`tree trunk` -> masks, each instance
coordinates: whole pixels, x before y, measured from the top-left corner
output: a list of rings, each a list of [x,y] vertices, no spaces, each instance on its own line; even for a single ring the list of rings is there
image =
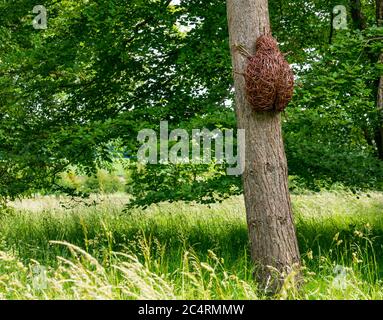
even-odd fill
[[[376,131],[375,139],[377,147],[379,159],[383,160],[383,76],[382,74],[378,80],[376,105],[378,113],[378,127]],[[383,0],[376,0],[376,19],[378,28],[383,26]],[[379,62],[383,64],[383,52],[379,58]]]
[[[238,128],[245,129],[246,135],[245,170],[243,175],[244,193],[250,242],[252,258],[257,267],[256,275],[261,286],[266,287],[274,291],[283,283],[283,275],[291,272],[295,266],[299,267],[300,259],[292,213],[290,197],[288,187],[288,177],[287,164],[281,130],[281,121],[280,114],[272,112],[257,113],[253,111],[246,98],[245,83],[243,73],[247,63],[246,58],[237,51],[236,45],[242,45],[251,53],[255,53],[255,42],[258,37],[270,30],[268,7],[268,0],[227,0],[227,6],[230,42],[236,95],[236,111]]]
[[[364,30],[366,27],[366,18],[362,12],[361,1],[359,0],[351,0],[351,14],[354,26],[354,28],[360,30]]]
[[[379,26],[383,26],[383,1],[381,0],[376,0],[376,13],[377,25]]]
[[[330,46],[332,44],[332,40],[334,32],[334,28],[333,24],[334,20],[334,14],[332,9],[331,8],[330,15],[330,27],[329,42]]]

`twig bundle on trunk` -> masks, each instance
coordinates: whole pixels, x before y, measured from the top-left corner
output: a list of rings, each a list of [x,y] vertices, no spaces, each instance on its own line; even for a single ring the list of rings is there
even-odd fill
[[[277,41],[271,36],[267,35],[262,35],[256,41],[256,52],[254,56],[249,56],[248,64],[245,73],[247,99],[255,111],[283,111],[287,106],[293,96],[294,78],[293,72],[278,47]]]

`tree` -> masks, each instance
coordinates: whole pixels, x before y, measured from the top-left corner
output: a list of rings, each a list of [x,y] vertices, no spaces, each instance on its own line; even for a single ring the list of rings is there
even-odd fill
[[[12,198],[44,188],[50,188],[57,178],[57,174],[71,164],[82,166],[89,172],[94,169],[97,159],[110,159],[108,141],[118,138],[122,139],[126,147],[134,143],[138,130],[158,121],[167,113],[186,119],[185,113],[192,114],[198,112],[196,103],[182,102],[181,95],[176,93],[182,90],[179,79],[170,70],[178,59],[177,49],[182,48],[182,35],[173,27],[180,13],[169,9],[170,0],[157,1],[153,3],[137,1],[96,1],[90,4],[86,1],[48,1],[44,3],[49,13],[48,30],[34,30],[31,23],[33,18],[32,9],[36,3],[30,0],[21,0],[16,5],[11,0],[0,3],[1,20],[0,27],[0,130],[0,198]],[[189,107],[188,111],[175,108],[176,102]],[[171,97],[177,97],[178,101],[172,103]]]
[[[376,82],[377,94],[376,103],[376,107],[378,115],[378,124],[375,131],[375,141],[378,153],[379,160],[383,160],[383,119],[382,115],[383,111],[383,77],[379,75],[379,78]],[[363,30],[367,28],[366,22],[366,18],[362,11],[361,4],[360,0],[351,0],[351,9],[352,19],[354,24],[354,28],[359,30]],[[383,0],[376,0],[376,22],[378,28],[383,26]],[[383,54],[380,54],[378,58],[378,63],[383,63]],[[372,60],[374,60],[374,56],[371,56]]]
[[[235,47],[242,44],[252,54],[255,49],[255,39],[270,30],[268,7],[268,0],[227,0],[227,8],[229,31],[236,96],[236,111],[238,127],[245,130],[246,134],[245,170],[243,175],[244,193],[249,234],[252,258],[258,268],[257,272],[258,278],[263,286],[271,283],[270,288],[275,290],[282,284],[283,280],[280,276],[276,277],[270,266],[280,274],[291,272],[294,266],[298,267],[300,263],[300,257],[292,214],[291,204],[288,186],[288,179],[287,164],[281,130],[281,114],[272,112],[254,113],[246,98],[244,77],[241,75],[246,67],[246,58],[241,55]]]
[[[0,26],[0,173],[2,177],[0,195],[11,197],[52,185],[56,173],[70,164],[91,166],[100,155],[95,149],[102,150],[105,157],[109,157],[105,146],[110,139],[120,139],[131,153],[135,154],[137,131],[144,127],[157,129],[160,120],[170,119],[170,126],[194,128],[232,128],[236,125],[231,110],[224,103],[232,98],[232,84],[225,1],[182,0],[177,7],[167,0],[155,1],[134,1],[118,0],[110,2],[101,1],[64,1],[47,0],[44,4],[48,11],[48,30],[34,30],[31,24],[35,2],[31,0],[7,1],[0,2],[1,21]],[[328,37],[328,12],[339,0],[314,1],[310,0],[270,2],[270,15],[274,32],[284,51],[292,51],[288,58],[296,64],[307,63],[308,55],[325,47]],[[290,173],[309,176],[314,180],[323,178],[324,172],[334,181],[344,177],[333,160],[324,166],[314,157],[307,157],[308,150],[295,137],[307,135],[303,129],[313,132],[314,126],[290,121],[287,128],[294,128],[286,148],[290,161]],[[178,192],[176,199],[183,200],[201,199],[205,194],[216,194],[216,190],[241,192],[239,179],[221,175],[205,186],[199,183],[201,193]],[[298,110],[287,110],[290,120],[301,115],[302,122],[308,116],[299,110],[312,103],[313,90],[306,90],[298,103],[292,103]],[[173,190],[164,179],[165,192],[159,197],[151,197],[149,202],[174,199],[174,194],[165,189]],[[319,154],[323,154],[323,140],[313,139],[305,146],[316,147]],[[185,34],[178,31],[176,24],[194,24],[194,28]],[[361,175],[369,182],[372,176],[359,169],[359,175],[351,174],[357,184]],[[331,147],[329,151],[336,160],[340,149]],[[196,189],[186,178],[186,186],[178,190]],[[139,186],[138,190],[158,190],[148,183],[146,188]],[[350,139],[342,133],[342,141],[348,145]],[[368,22],[376,14],[367,11]],[[178,169],[171,172],[163,171],[166,175],[180,173]],[[337,113],[355,118],[353,113]],[[328,89],[324,98],[331,97]],[[359,107],[360,115],[367,113]],[[317,70],[327,76],[328,71]],[[321,120],[316,114],[315,121]]]
[[[350,2],[351,8],[351,14],[355,30],[356,29],[362,30],[366,28],[366,18],[362,12],[361,3],[361,1],[359,0],[351,0],[351,4]]]
[[[377,82],[377,92],[376,105],[378,113],[379,120],[378,127],[376,131],[376,140],[378,151],[379,158],[383,161],[383,75],[380,76]],[[376,0],[376,18],[377,26],[383,28],[383,0]],[[383,64],[383,53],[381,53],[379,57],[378,63]]]

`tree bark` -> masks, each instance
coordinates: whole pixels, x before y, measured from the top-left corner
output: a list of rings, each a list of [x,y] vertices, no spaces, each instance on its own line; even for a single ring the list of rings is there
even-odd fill
[[[245,83],[243,73],[247,63],[246,58],[237,51],[236,45],[242,45],[251,53],[255,53],[255,42],[258,37],[270,30],[268,7],[268,0],[227,0],[227,7],[229,32],[236,96],[236,112],[238,128],[245,129],[246,136],[245,169],[243,176],[244,194],[252,259],[256,265],[256,274],[261,286],[275,291],[282,285],[284,276],[300,265],[300,257],[292,214],[291,202],[288,187],[288,171],[281,129],[281,121],[280,114],[272,112],[257,113],[253,111],[246,98]]]

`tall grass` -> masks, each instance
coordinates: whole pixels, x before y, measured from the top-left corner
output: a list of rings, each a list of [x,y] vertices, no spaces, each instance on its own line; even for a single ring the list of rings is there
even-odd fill
[[[245,216],[242,197],[230,199],[223,203],[208,207],[195,204],[176,203],[155,205],[144,211],[134,210],[127,212],[123,210],[127,199],[123,194],[95,197],[85,204],[77,203],[67,209],[60,205],[64,203],[67,208],[70,203],[66,198],[50,197],[30,199],[12,204],[15,209],[0,213],[0,298],[9,299],[260,299],[269,298],[258,288],[252,277],[253,270],[249,255]],[[293,196],[293,204],[303,265],[304,285],[298,292],[287,278],[285,286],[273,299],[382,299],[383,233],[383,194],[375,193],[356,196],[345,192],[337,192]]]

